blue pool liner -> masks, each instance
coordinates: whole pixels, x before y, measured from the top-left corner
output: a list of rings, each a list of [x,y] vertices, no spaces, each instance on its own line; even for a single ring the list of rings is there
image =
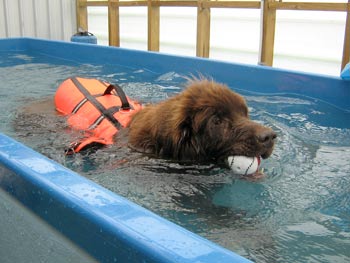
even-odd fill
[[[3,134],[0,134],[0,187],[30,210],[71,240],[89,254],[101,262],[182,262],[250,262],[250,261],[199,236],[111,192],[19,143]],[[243,65],[198,58],[192,58],[118,48],[79,43],[74,43],[27,38],[14,38],[12,39],[0,39],[0,51],[10,52],[14,51],[27,51],[76,62],[100,65],[105,64],[129,66],[133,68],[140,68],[161,74],[173,71],[187,76],[201,74],[227,84],[233,88],[255,92],[279,94],[297,94],[321,100],[350,112],[350,82],[336,77],[281,70],[267,67]]]
[[[294,94],[311,97],[325,101],[347,111],[350,111],[350,82],[346,81],[341,78],[318,74],[311,74],[300,72],[284,70],[263,66],[246,65],[219,61],[203,58],[187,57],[119,48],[79,43],[66,42],[27,38],[15,38],[11,39],[2,39],[0,45],[0,51],[27,51],[25,50],[76,62],[100,65],[106,64],[117,65],[139,69],[145,69],[159,74],[173,72],[187,76],[193,75],[198,76],[199,74],[210,77],[217,81],[224,83],[235,89],[239,89],[256,92],[279,94]]]

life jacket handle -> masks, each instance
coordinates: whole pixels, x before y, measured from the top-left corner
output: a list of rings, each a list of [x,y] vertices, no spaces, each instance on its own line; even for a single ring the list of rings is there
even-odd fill
[[[117,93],[121,101],[122,105],[121,104],[121,109],[125,110],[129,110],[131,108],[127,98],[123,90],[119,85],[115,84],[116,85],[110,84],[106,89],[103,95],[104,96],[106,95],[110,95],[113,90],[115,90]]]
[[[75,142],[71,143],[67,149],[65,149],[65,155],[72,155],[81,151],[87,149],[91,150],[93,147],[96,151],[96,149],[101,148],[101,147],[112,143],[111,141],[108,141],[102,138],[94,137],[88,137],[80,141]]]

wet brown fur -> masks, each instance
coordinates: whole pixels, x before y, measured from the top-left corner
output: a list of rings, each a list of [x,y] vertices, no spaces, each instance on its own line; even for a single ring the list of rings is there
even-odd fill
[[[269,128],[252,121],[249,118],[247,105],[244,98],[231,90],[226,86],[206,79],[191,81],[186,89],[177,95],[158,104],[147,106],[133,117],[129,129],[129,145],[139,151],[154,154],[159,157],[185,161],[206,161],[223,162],[230,155],[261,156],[265,158],[269,157],[273,150],[276,134]]]

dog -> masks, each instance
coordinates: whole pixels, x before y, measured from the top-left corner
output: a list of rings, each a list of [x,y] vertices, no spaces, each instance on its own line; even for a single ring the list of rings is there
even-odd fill
[[[226,161],[228,156],[241,155],[251,157],[260,156],[266,160],[272,153],[277,135],[272,129],[250,120],[247,105],[244,98],[224,85],[208,79],[196,79],[190,81],[187,88],[182,92],[158,104],[147,106],[133,116],[129,125],[128,138],[129,146],[138,151],[154,155],[158,157],[188,162],[211,162],[222,164]]]
[[[190,79],[183,91],[160,103],[145,105],[138,109],[132,100],[128,100],[133,109],[127,124],[114,135],[113,145],[93,154],[78,154],[67,158],[63,156],[63,148],[72,141],[84,136],[85,121],[80,121],[77,132],[68,120],[73,114],[63,114],[63,108],[58,115],[53,106],[55,102],[51,98],[33,102],[20,110],[14,124],[21,141],[26,142],[40,152],[93,180],[107,188],[132,200],[158,213],[172,217],[175,212],[182,215],[186,214],[203,222],[203,230],[208,225],[216,224],[217,229],[228,231],[228,226],[233,225],[243,218],[246,212],[242,207],[214,203],[215,194],[227,185],[226,175],[231,176],[230,170],[220,168],[227,167],[227,157],[235,155],[256,156],[267,158],[272,154],[277,134],[271,129],[251,120],[245,99],[225,85],[206,79]],[[67,102],[73,98],[72,91],[62,92],[62,100]],[[264,247],[267,234],[263,231],[258,236],[262,237],[260,246]],[[96,124],[100,117],[94,117],[92,124]],[[262,184],[259,184],[258,191],[265,191]],[[87,133],[93,132],[88,129]]]
[[[115,137],[126,127],[129,147],[139,152],[150,154],[156,157],[189,163],[202,163],[206,162],[224,164],[229,156],[242,155],[249,157],[257,157],[268,158],[272,153],[277,135],[272,129],[250,120],[246,101],[242,96],[228,88],[227,86],[205,78],[189,80],[186,90],[158,104],[143,106],[138,102],[127,97],[118,85],[114,85],[95,79],[87,79],[75,77],[65,80],[56,91],[55,98],[56,110],[67,116],[69,125],[76,130],[85,130],[87,136],[72,146],[70,152],[74,153],[89,147],[112,144],[119,139]]]

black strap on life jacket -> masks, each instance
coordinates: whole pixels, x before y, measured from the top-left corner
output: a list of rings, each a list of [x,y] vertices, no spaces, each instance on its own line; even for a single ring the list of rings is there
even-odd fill
[[[110,109],[106,109],[94,96],[90,94],[88,90],[79,82],[77,78],[73,77],[71,79],[72,81],[82,94],[84,95],[86,99],[92,103],[100,112],[103,116],[107,118],[117,129],[121,129],[123,127],[122,126],[119,121],[115,118],[114,118],[113,114],[115,113],[115,110],[111,111]],[[124,93],[125,99],[126,97]]]
[[[124,92],[120,86],[116,84],[114,85],[110,84],[106,89],[103,95],[111,94],[112,90],[115,90],[117,93],[122,103],[121,108],[124,110],[128,110],[130,109],[130,105]]]

